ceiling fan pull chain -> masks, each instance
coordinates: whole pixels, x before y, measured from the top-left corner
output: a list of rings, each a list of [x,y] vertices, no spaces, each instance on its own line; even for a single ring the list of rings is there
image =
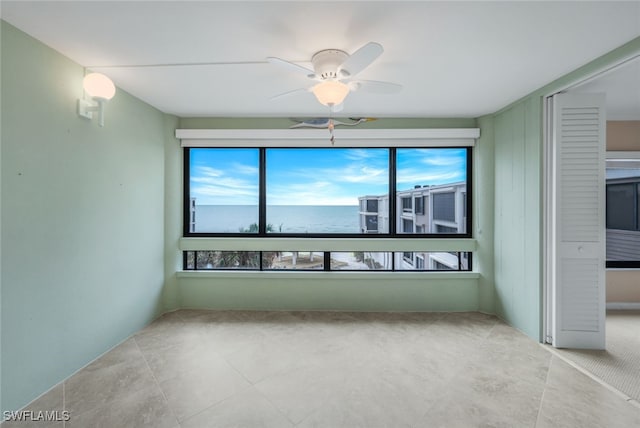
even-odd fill
[[[328,123],[328,128],[330,132],[330,141],[333,146],[335,141],[334,132],[334,123],[332,118],[330,116]]]

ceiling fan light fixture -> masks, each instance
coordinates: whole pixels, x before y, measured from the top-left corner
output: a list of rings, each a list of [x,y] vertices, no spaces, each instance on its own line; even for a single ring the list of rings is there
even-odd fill
[[[348,94],[350,90],[348,86],[341,82],[333,80],[327,80],[315,85],[312,90],[315,96],[320,103],[326,106],[335,106],[342,103]]]

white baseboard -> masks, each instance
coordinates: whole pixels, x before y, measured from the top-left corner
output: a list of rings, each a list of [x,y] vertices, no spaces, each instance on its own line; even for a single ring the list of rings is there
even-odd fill
[[[606,309],[609,310],[640,310],[640,302],[607,302],[606,305]]]

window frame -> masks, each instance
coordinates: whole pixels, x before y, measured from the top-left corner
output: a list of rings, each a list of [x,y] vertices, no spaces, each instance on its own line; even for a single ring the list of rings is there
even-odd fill
[[[332,269],[331,264],[331,254],[337,252],[350,252],[355,253],[356,251],[289,251],[285,252],[312,252],[318,255],[323,264],[322,268],[314,268],[298,267],[289,269],[264,267],[264,254],[272,251],[254,250],[243,250],[238,252],[258,253],[259,266],[250,267],[229,267],[225,266],[209,267],[197,267],[198,253],[217,252],[226,252],[215,250],[184,250],[182,254],[183,262],[183,271],[194,272],[226,271],[237,272],[403,272],[472,272],[472,265],[473,251],[455,251],[458,262],[458,268],[432,269],[427,268],[426,258],[418,254],[440,253],[444,251],[432,251],[428,252],[411,250],[405,251],[375,251],[389,254],[391,267],[383,269]],[[467,268],[463,268],[461,261],[466,253],[468,262]],[[189,267],[189,253],[193,253],[193,267]],[[415,268],[411,269],[402,268],[400,263],[405,263]],[[417,259],[422,259],[422,267],[418,266]]]
[[[640,160],[640,151],[608,151],[606,156],[608,161],[633,160],[631,161]],[[606,269],[640,269],[640,260],[606,260]],[[605,179],[605,195],[608,195],[608,191],[609,185],[628,184],[636,183],[636,192],[640,192],[640,181],[633,179],[613,179],[609,180]],[[636,208],[636,230],[628,230],[633,233],[640,231],[640,193],[636,193],[635,197],[635,201],[638,206]],[[610,230],[620,230],[618,229],[608,229],[607,226],[608,220],[605,220],[605,231]],[[605,204],[605,213],[607,212],[608,206]]]
[[[206,237],[210,238],[219,237],[225,237],[240,238],[244,237],[277,238],[357,238],[366,237],[411,239],[422,238],[457,238],[461,239],[473,237],[472,223],[473,213],[473,153],[472,146],[411,146],[412,148],[429,149],[466,149],[466,188],[464,202],[465,215],[464,217],[466,233],[403,233],[396,230],[398,220],[402,218],[397,211],[396,206],[397,193],[396,184],[396,149],[405,148],[401,146],[394,146],[382,147],[373,145],[369,146],[345,147],[339,148],[382,149],[388,150],[388,196],[388,232],[384,233],[297,233],[267,232],[266,203],[266,151],[274,147],[256,145],[252,146],[244,146],[240,148],[259,149],[259,173],[258,229],[257,233],[235,232],[192,232],[191,213],[191,207],[192,201],[190,187],[190,150],[195,149],[205,149],[209,148],[222,149],[238,149],[239,147],[217,145],[213,146],[183,146],[183,237],[187,238]],[[286,146],[291,149],[298,149],[309,148],[305,146]],[[409,196],[412,206],[414,202],[414,196]],[[325,149],[331,150],[332,146]]]
[[[341,234],[334,237],[325,233],[319,237],[292,238],[277,236],[258,236],[251,234],[243,234],[241,239],[224,234],[217,236],[202,237],[186,234],[178,239],[178,248],[186,258],[186,251],[289,251],[293,250],[306,251],[346,252],[355,251],[377,252],[430,251],[459,251],[468,262],[466,271],[343,271],[339,270],[321,271],[301,271],[191,270],[178,271],[179,276],[200,278],[205,277],[254,278],[267,276],[273,278],[412,278],[478,278],[478,273],[473,270],[472,256],[477,249],[477,241],[473,237],[472,222],[470,217],[462,220],[466,227],[467,237],[461,234],[409,235],[358,234],[351,238]],[[468,148],[467,165],[467,193],[473,186],[473,150],[480,135],[480,128],[358,128],[337,128],[329,146],[328,130],[303,128],[291,129],[176,129],[175,136],[181,147],[200,148],[316,147],[373,148]],[[388,213],[396,212],[396,198],[388,198],[383,202]],[[467,210],[468,217],[473,216],[475,207],[471,205],[475,196],[469,193]],[[395,231],[395,222],[391,221],[388,228]],[[382,218],[388,222],[389,215],[385,214]],[[393,193],[394,183],[389,183],[391,188]],[[183,198],[187,198],[188,193],[184,191]]]

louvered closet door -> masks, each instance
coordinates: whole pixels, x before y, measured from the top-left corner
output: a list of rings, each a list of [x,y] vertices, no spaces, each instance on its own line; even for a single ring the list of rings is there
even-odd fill
[[[605,349],[605,155],[605,94],[557,94],[553,101],[553,161],[554,189],[552,223],[553,230],[552,237],[553,253],[552,290],[554,299],[552,343],[554,347]]]

